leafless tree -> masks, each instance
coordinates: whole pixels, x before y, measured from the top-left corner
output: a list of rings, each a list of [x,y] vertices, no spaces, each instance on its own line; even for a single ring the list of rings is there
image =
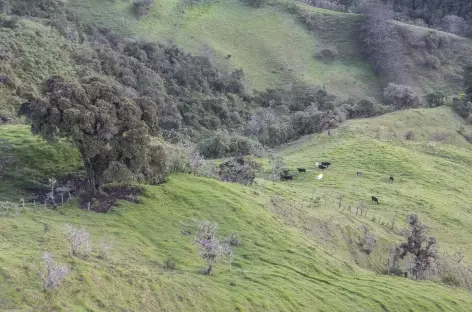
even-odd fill
[[[45,253],[42,255],[42,259],[45,264],[43,271],[38,269],[38,272],[42,280],[44,289],[47,290],[52,290],[58,287],[62,281],[66,278],[70,271],[66,266],[62,265],[56,263],[53,257],[50,253]]]
[[[90,233],[86,231],[83,227],[80,229],[74,228],[72,225],[68,224],[65,226],[64,233],[66,238],[69,242],[70,246],[70,255],[75,256],[81,253],[85,256],[87,256],[91,253],[92,247]]]
[[[207,267],[202,269],[201,272],[202,274],[209,275],[212,273],[213,267],[219,257],[225,256],[229,259],[230,269],[233,255],[233,250],[231,244],[228,240],[221,240],[216,237],[217,228],[218,228],[217,224],[209,221],[197,221],[197,234],[195,240],[200,250],[200,254],[202,258],[207,262]]]
[[[407,241],[403,243],[396,245],[390,250],[389,261],[389,271],[393,268],[398,268],[398,263],[400,259],[404,259],[409,253],[411,256],[408,267],[409,277],[413,279],[425,279],[427,275],[435,271],[436,266],[436,238],[428,235],[428,227],[420,223],[418,215],[409,215],[407,221],[409,225],[409,229],[405,232]]]
[[[113,245],[112,241],[108,238],[106,238],[102,237],[100,240],[100,249],[99,254],[100,258],[104,259],[108,259],[111,248],[112,250]]]
[[[365,225],[361,225],[361,228],[363,232],[363,238],[361,239],[361,243],[362,245],[361,250],[367,254],[368,256],[373,251],[375,247],[377,242],[376,237],[372,232],[371,234],[369,230]]]

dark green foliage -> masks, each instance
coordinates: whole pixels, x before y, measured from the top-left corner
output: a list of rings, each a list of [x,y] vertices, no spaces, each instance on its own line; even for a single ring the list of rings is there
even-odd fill
[[[258,93],[253,101],[263,108],[257,109],[246,124],[245,135],[256,138],[260,143],[270,146],[275,146],[298,138],[302,135],[320,132],[330,128],[336,127],[343,119],[339,109],[343,103],[338,100],[335,96],[328,94],[324,88],[314,87],[301,85],[299,86],[294,86],[289,89],[270,89],[265,92]]]
[[[378,109],[375,104],[371,101],[366,99],[362,99],[364,100],[360,100],[357,104],[353,106],[349,105],[345,105],[344,108],[347,110],[349,119],[356,118],[365,118],[374,116],[378,114]]]
[[[411,87],[405,85],[401,85],[390,83],[384,90],[384,96],[386,101],[390,104],[395,106],[398,110],[402,109],[413,108],[420,106],[420,103],[418,97]]]
[[[142,17],[142,16],[146,15],[149,10],[153,5],[154,4],[154,0],[135,0],[132,5],[133,5],[133,9],[135,13],[138,17]]]
[[[18,17],[14,16],[4,16],[0,15],[0,27],[2,27],[14,29],[18,27],[19,19]]]
[[[425,98],[426,100],[427,105],[432,108],[444,105],[445,103],[446,96],[441,92],[439,91],[438,91],[431,93],[427,94]]]
[[[464,89],[468,95],[472,93],[472,65],[471,65],[464,67],[463,76],[463,85]]]
[[[405,139],[408,140],[415,140],[415,136],[416,137],[413,131],[409,130],[411,131],[408,131],[405,135]]]
[[[232,156],[254,154],[260,149],[259,143],[250,139],[246,137],[238,135],[231,135],[226,132],[219,131],[200,140],[198,144],[198,148],[200,152],[204,157],[209,158],[219,158],[228,156]]]
[[[472,109],[472,66],[468,66],[464,68],[463,77],[463,84],[467,94],[463,94],[458,97],[453,97],[453,108],[458,114],[469,122],[472,122],[472,115],[471,117]]]
[[[251,185],[256,177],[256,173],[261,169],[261,165],[254,161],[248,158],[242,157],[235,157],[219,165],[219,177],[221,181],[228,182],[238,183],[246,185]]]
[[[385,4],[389,5],[395,13],[395,19],[408,22],[417,22],[419,19],[423,23],[433,28],[436,28],[459,35],[471,35],[472,15],[472,2],[468,0],[380,0]],[[356,12],[361,1],[357,0],[328,0],[332,3],[339,3],[350,8],[350,10]]]
[[[140,178],[148,182],[157,183],[163,180],[163,167],[161,163],[164,156],[158,147],[151,146],[149,134],[157,131],[157,124],[146,122],[150,120],[154,120],[157,116],[149,116],[150,112],[144,113],[136,102],[126,97],[125,93],[111,81],[100,78],[91,78],[83,79],[80,84],[60,77],[52,77],[45,82],[43,91],[44,97],[33,102],[30,107],[31,113],[32,131],[49,140],[62,136],[69,138],[76,144],[82,156],[88,177],[91,191],[95,194],[101,190],[107,170],[111,167],[116,169],[119,163],[123,164],[131,172]]]
[[[471,115],[472,111],[472,102],[466,99],[461,100],[454,97],[453,102],[453,107],[456,112],[462,117],[467,120],[470,120]]]
[[[246,2],[252,6],[258,8],[264,6],[266,3],[267,5],[268,0],[245,0],[245,2]]]
[[[4,168],[13,161],[13,153],[11,144],[5,139],[0,139],[0,174],[2,173]]]

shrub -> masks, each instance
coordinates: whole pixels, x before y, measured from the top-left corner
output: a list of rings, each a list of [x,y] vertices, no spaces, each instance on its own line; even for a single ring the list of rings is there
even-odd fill
[[[374,234],[370,233],[369,229],[364,225],[360,225],[363,232],[363,236],[360,243],[361,245],[361,250],[367,254],[368,256],[373,251],[375,247],[377,242],[376,237]],[[362,212],[361,210],[361,214],[362,216]]]
[[[225,240],[226,243],[230,245],[229,246],[233,247],[236,246],[241,246],[242,242],[242,240],[239,234],[240,233],[230,233],[226,239]]]
[[[427,54],[425,57],[425,65],[430,68],[433,69],[438,69],[441,65],[440,59],[435,56],[430,54]]]
[[[106,238],[101,238],[99,247],[100,245],[99,257],[103,259],[108,259],[109,255],[110,252],[113,246],[113,244],[110,239]]]
[[[453,100],[453,108],[459,115],[465,119],[469,120],[472,110],[472,102],[471,102],[466,99],[462,100],[455,98]]]
[[[84,228],[78,229],[69,224],[65,225],[64,233],[66,238],[69,242],[70,248],[70,255],[75,256],[81,253],[85,256],[87,256],[91,253],[92,247],[91,242],[90,233],[84,230]]]
[[[264,6],[266,3],[267,5],[268,0],[244,0],[248,3],[254,7],[258,8]]]
[[[348,116],[346,116],[350,119],[357,118],[366,118],[374,116],[378,114],[378,109],[375,104],[371,101],[367,99],[363,99],[356,103],[358,104],[353,106],[349,105],[345,105],[344,108],[346,109]]]
[[[251,185],[256,177],[256,172],[260,170],[261,165],[254,161],[250,159],[242,157],[235,157],[219,165],[219,177],[221,181],[228,182],[238,183],[246,185]]]
[[[7,139],[0,139],[0,174],[2,173],[6,166],[12,163],[13,161],[13,153],[12,146],[8,141]]]
[[[200,255],[207,263],[207,268],[202,268],[200,272],[205,275],[211,275],[214,265],[219,257],[224,256],[230,256],[231,260],[232,248],[226,241],[221,241],[217,238],[216,233],[218,225],[209,221],[197,221],[197,234],[195,238],[195,241],[198,246],[200,250]]]
[[[444,105],[446,97],[442,92],[438,91],[427,94],[425,97],[427,105],[432,108]]]
[[[446,142],[448,140],[449,136],[445,133],[436,133],[432,135],[432,140],[440,142]]]
[[[405,134],[405,139],[408,140],[415,140],[415,135],[413,131],[411,130],[409,131]]]
[[[176,270],[177,268],[177,266],[176,261],[174,257],[169,257],[165,259],[164,264],[164,268],[168,270]]]
[[[472,135],[466,132],[466,129],[461,125],[459,129],[458,131],[457,129],[458,134],[460,134],[465,140],[466,138],[466,141],[472,144]]]
[[[387,102],[393,105],[398,109],[402,109],[418,107],[420,104],[418,97],[410,86],[402,85],[391,83],[384,89],[384,96]]]
[[[271,167],[271,172],[269,178],[269,180],[278,181],[281,177],[284,172],[285,164],[282,158],[279,156],[270,155],[269,160]]]
[[[224,131],[219,131],[198,141],[198,150],[205,158],[218,158],[230,156],[254,154],[258,152],[261,148],[259,143],[249,138],[238,135],[231,135]]]
[[[406,242],[393,246],[390,250],[388,268],[389,275],[392,270],[397,270],[399,267],[399,260],[404,259],[407,254],[411,254],[411,257],[408,268],[408,276],[413,279],[426,279],[430,273],[434,273],[437,267],[436,264],[436,238],[428,235],[428,227],[420,223],[418,215],[408,215],[407,222],[410,228],[405,231]]]
[[[331,0],[300,0],[298,1],[303,2],[311,5],[315,7],[331,10],[339,11],[343,12],[347,10],[346,9],[345,6],[341,4],[337,1]]]
[[[332,49],[324,49],[319,52],[319,58],[324,61],[331,62],[333,62],[337,57],[338,53],[336,50]]]
[[[142,16],[146,15],[149,10],[154,4],[154,0],[135,0],[133,3],[133,9],[135,13],[138,17],[142,17]]]
[[[43,263],[44,261],[45,266],[44,270],[38,270],[43,283],[44,290],[53,290],[60,286],[60,283],[66,278],[70,271],[66,266],[62,265],[56,263],[53,257],[50,253],[43,253],[42,257]]]

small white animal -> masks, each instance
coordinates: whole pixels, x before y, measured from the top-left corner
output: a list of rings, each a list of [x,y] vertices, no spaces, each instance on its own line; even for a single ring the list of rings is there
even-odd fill
[[[323,174],[319,174],[316,178],[317,180],[321,180],[323,178]]]

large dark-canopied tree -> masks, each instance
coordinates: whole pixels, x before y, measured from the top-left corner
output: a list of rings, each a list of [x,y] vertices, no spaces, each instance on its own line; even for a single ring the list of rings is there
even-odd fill
[[[95,196],[102,189],[104,173],[111,165],[122,164],[135,176],[151,182],[158,182],[162,177],[162,172],[155,172],[162,170],[162,166],[153,166],[161,162],[154,157],[163,157],[163,153],[157,153],[155,147],[151,145],[150,135],[157,132],[157,106],[152,104],[148,98],[141,98],[135,101],[126,97],[120,88],[111,81],[96,77],[83,79],[79,84],[61,77],[55,76],[45,81],[43,89],[43,97],[31,103],[29,108],[32,122],[32,132],[40,135],[47,140],[52,140],[57,137],[66,137],[71,139],[77,146],[82,156],[87,173],[91,192]]]

